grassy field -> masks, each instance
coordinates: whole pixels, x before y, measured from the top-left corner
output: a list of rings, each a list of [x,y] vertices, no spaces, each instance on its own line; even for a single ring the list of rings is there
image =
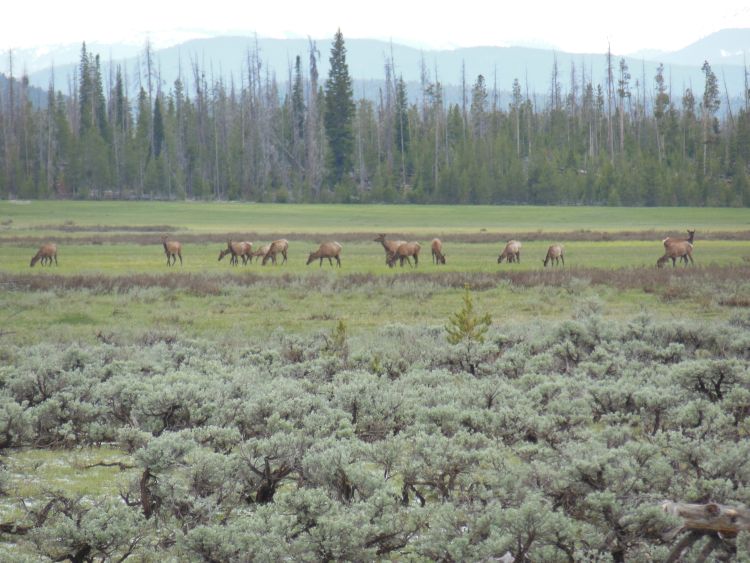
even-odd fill
[[[31,231],[38,234],[54,233],[57,227],[155,228],[168,227],[176,232],[219,233],[233,232],[290,233],[404,232],[429,238],[454,233],[475,233],[482,232],[508,234],[589,230],[609,231],[652,230],[659,232],[682,232],[690,226],[700,232],[750,230],[750,213],[745,209],[709,208],[639,208],[486,206],[294,205],[237,203],[95,202],[76,202],[34,201],[30,202],[0,202],[0,237]]]
[[[262,396],[257,417],[287,427],[287,414],[261,415],[267,406],[286,405],[285,391],[296,402],[305,388],[336,396],[338,382],[361,378],[365,409],[373,392],[373,410],[386,395],[364,385],[392,385],[402,403],[409,362],[417,361],[414,381],[425,379],[424,397],[435,393],[437,405],[427,399],[423,414],[403,418],[434,422],[464,375],[446,376],[447,358],[434,376],[421,367],[447,351],[444,327],[463,303],[464,288],[469,285],[477,312],[492,316],[491,337],[483,345],[493,358],[491,379],[472,379],[465,387],[477,396],[461,405],[488,404],[482,390],[527,385],[521,409],[490,424],[492,431],[541,411],[552,413],[547,426],[582,404],[579,378],[560,372],[562,352],[588,347],[587,330],[608,342],[586,359],[593,389],[609,377],[627,393],[644,383],[624,364],[662,360],[645,336],[643,344],[622,340],[632,356],[619,355],[620,340],[607,341],[607,331],[640,332],[653,321],[667,321],[685,342],[666,345],[669,361],[703,361],[731,341],[736,349],[741,327],[750,325],[750,215],[747,210],[493,207],[327,206],[185,203],[0,202],[0,380],[20,398],[0,404],[34,430],[49,425],[46,446],[18,439],[23,448],[5,448],[0,465],[0,522],[28,521],[27,507],[43,506],[50,494],[61,492],[90,506],[104,498],[123,509],[120,494],[137,485],[142,473],[139,457],[121,442],[101,441],[100,417],[76,426],[54,420],[88,416],[90,381],[98,381],[93,397],[125,428],[138,418],[145,429],[159,417],[158,398],[188,400],[193,392],[204,408],[207,376],[213,386],[227,385],[227,395],[217,405],[236,401],[235,387],[253,397],[261,386],[247,383],[247,371],[258,371],[257,383],[285,380],[278,398]],[[236,267],[217,259],[229,236],[252,240],[256,247],[282,235],[290,240],[288,264],[274,266],[257,263]],[[371,240],[380,231],[423,243],[420,266],[388,269],[381,245]],[[696,229],[695,267],[655,268],[665,235],[682,235],[688,226]],[[308,253],[329,237],[344,245],[341,268],[305,264]],[[0,544],[0,560],[39,560],[36,543],[8,534]],[[683,399],[670,396],[686,376],[677,374],[668,394],[662,391],[663,373],[654,371],[654,390],[633,396],[665,398],[676,410],[674,428],[684,425]],[[58,266],[29,268],[29,261],[42,241],[58,242]],[[617,433],[652,434],[628,406],[606,420],[623,424]],[[183,242],[183,264],[167,268],[160,238],[163,232]],[[511,236],[523,242],[520,264],[497,264],[497,254]],[[566,266],[543,269],[541,261],[550,242],[564,242]],[[580,446],[581,429],[575,430],[575,451],[595,451],[589,446],[612,434],[598,417],[588,442]],[[448,264],[431,264],[429,242],[435,235],[443,238]],[[571,391],[553,410],[546,397],[555,379]],[[533,356],[524,379],[505,380],[522,354]],[[554,459],[559,445],[538,455],[535,468]],[[610,372],[606,350],[619,357],[622,371]],[[495,478],[495,456],[477,464]],[[379,422],[389,417],[375,410],[359,419]],[[514,453],[509,468],[520,471],[526,462]],[[345,327],[345,347],[328,346]],[[65,443],[84,428],[88,441]],[[706,328],[709,334],[700,350],[691,350]],[[242,412],[252,413],[254,402],[243,398]],[[520,443],[527,453],[544,444]],[[600,446],[599,457],[611,447],[607,437]],[[206,456],[185,460],[189,470]],[[347,369],[331,368],[345,356]],[[121,414],[136,405],[138,417]],[[156,550],[143,561],[162,559]],[[343,433],[330,442],[340,448]],[[227,407],[226,421],[238,416]],[[735,422],[734,433],[747,433]],[[618,374],[632,378],[621,385]],[[496,433],[487,444],[499,445]],[[337,404],[348,404],[345,392]],[[524,403],[538,395],[540,403]]]
[[[694,316],[698,318],[726,318],[749,300],[748,272],[749,240],[720,236],[701,241],[701,233],[745,233],[750,223],[746,209],[668,209],[488,207],[325,206],[191,203],[1,202],[0,213],[0,299],[6,338],[92,339],[112,333],[156,331],[237,338],[260,338],[276,329],[305,332],[329,329],[341,318],[356,332],[391,323],[442,325],[459,304],[464,283],[481,292],[478,303],[499,323],[570,317],[583,304],[595,302],[605,316],[620,318],[646,311],[659,316]],[[282,266],[253,264],[234,268],[217,257],[227,233],[253,233],[266,238],[252,239],[257,247],[277,236],[290,237],[289,262]],[[372,233],[383,231],[409,234],[424,244],[419,268],[386,268],[382,246],[372,241]],[[687,225],[696,228],[695,268],[657,271],[653,266],[663,250],[659,235],[681,233]],[[341,269],[304,263],[321,238],[338,234],[344,242]],[[184,241],[184,265],[167,269],[159,240],[163,229]],[[29,268],[29,261],[41,239],[59,240],[59,266]],[[551,240],[543,235],[548,230],[565,240],[566,268],[543,269],[541,261]],[[497,264],[496,258],[509,235],[523,240],[521,264]],[[438,267],[430,262],[429,240],[435,235],[443,237],[448,264]],[[612,233],[611,240],[577,240],[573,234],[591,230]],[[646,238],[618,235],[642,232]]]

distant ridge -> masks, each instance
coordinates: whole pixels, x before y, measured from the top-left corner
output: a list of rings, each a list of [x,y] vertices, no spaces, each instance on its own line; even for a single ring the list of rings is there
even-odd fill
[[[557,65],[559,81],[564,91],[568,91],[573,71],[579,84],[583,75],[595,85],[606,83],[606,57],[604,53],[576,54],[524,47],[475,47],[450,50],[424,50],[384,41],[364,39],[346,39],[347,59],[352,77],[357,80],[355,97],[371,97],[384,82],[386,61],[392,58],[395,64],[395,76],[402,76],[409,85],[409,97],[417,98],[423,69],[429,81],[437,79],[449,90],[461,85],[463,74],[469,89],[480,73],[491,90],[496,83],[498,91],[510,92],[514,79],[519,79],[523,90],[542,97],[549,91],[553,65]],[[165,89],[169,90],[180,72],[189,89],[193,81],[193,70],[196,66],[210,78],[232,80],[238,88],[243,81],[248,53],[257,48],[264,69],[282,85],[286,84],[296,56],[300,55],[305,75],[308,69],[309,39],[273,39],[248,36],[226,36],[192,40],[155,52]],[[716,74],[723,77],[731,97],[741,96],[744,86],[743,58],[750,45],[750,29],[729,29],[714,33],[674,53],[650,53],[654,60],[645,59],[647,52],[635,57],[625,57],[631,76],[631,90],[645,86],[647,92],[653,91],[653,80],[659,62],[664,63],[670,83],[677,94],[690,84],[695,89],[705,81],[700,65],[707,59]],[[105,78],[109,72],[109,60],[127,70],[132,93],[137,86],[136,72],[141,65],[138,56],[115,57],[118,46],[87,44],[90,52],[101,54]],[[77,62],[60,64],[61,50],[54,71],[57,87],[64,92]],[[321,79],[327,74],[330,39],[314,40],[320,55],[318,63]],[[51,77],[50,69],[46,68],[29,74],[31,83],[46,89]],[[613,53],[613,65],[617,68],[622,57]],[[75,49],[67,49],[64,54],[70,59]],[[121,48],[118,52],[133,53]]]

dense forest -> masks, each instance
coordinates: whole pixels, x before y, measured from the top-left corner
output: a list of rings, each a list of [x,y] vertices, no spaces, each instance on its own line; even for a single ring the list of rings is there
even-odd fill
[[[66,78],[67,95],[52,81],[45,105],[32,104],[27,77],[15,78],[10,54],[10,83],[0,99],[0,198],[37,198],[209,199],[290,202],[401,202],[430,203],[750,206],[750,93],[745,88],[744,105],[738,112],[729,108],[718,78],[707,61],[702,68],[706,83],[674,92],[663,64],[654,76],[641,75],[608,52],[605,77],[588,76],[584,68],[552,66],[546,92],[530,92],[521,76],[508,85],[498,85],[482,75],[461,77],[461,102],[447,103],[439,69],[423,65],[418,92],[409,92],[392,59],[383,61],[384,84],[376,100],[355,97],[348,69],[344,36],[338,31],[330,48],[328,76],[320,76],[321,51],[311,40],[308,52],[296,56],[283,81],[265,65],[258,50],[249,49],[238,79],[215,79],[212,67],[191,60],[174,84],[163,84],[154,50],[146,43],[138,69],[115,68],[104,77],[100,57],[83,46],[76,74]],[[501,108],[499,87],[510,91],[510,103]]]

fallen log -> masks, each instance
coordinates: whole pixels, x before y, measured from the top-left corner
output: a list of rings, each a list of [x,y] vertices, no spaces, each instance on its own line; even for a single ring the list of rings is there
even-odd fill
[[[666,561],[668,563],[673,563],[679,560],[683,552],[687,550],[704,537],[709,537],[708,541],[700,552],[696,561],[702,562],[706,560],[711,552],[722,544],[723,540],[734,537],[741,531],[750,530],[750,510],[743,507],[732,507],[715,503],[703,504],[691,504],[668,501],[664,501],[661,506],[664,512],[682,519],[681,524],[665,532],[662,536],[665,541],[671,541],[684,530],[689,532],[672,549]],[[730,550],[734,548],[725,544]]]
[[[683,519],[683,523],[677,530],[673,529],[666,533],[667,539],[671,539],[684,530],[697,530],[718,532],[725,537],[732,537],[741,531],[750,531],[750,509],[742,507],[732,507],[715,503],[703,504],[691,504],[668,501],[664,501],[661,506],[663,511]]]

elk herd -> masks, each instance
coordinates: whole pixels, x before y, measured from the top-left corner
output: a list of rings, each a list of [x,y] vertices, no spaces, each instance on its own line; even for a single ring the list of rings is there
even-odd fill
[[[279,239],[253,250],[253,243],[246,241],[240,242],[229,240],[226,247],[219,251],[218,262],[228,255],[231,266],[238,266],[241,259],[243,265],[259,259],[264,266],[269,262],[277,265],[277,256],[282,256],[281,264],[287,263],[289,243],[286,239]],[[385,264],[392,268],[398,262],[402,268],[405,262],[414,267],[418,267],[421,245],[416,241],[392,240],[386,239],[386,234],[379,234],[373,241],[382,244],[385,254]],[[692,255],[695,229],[687,229],[687,238],[669,237],[663,239],[664,254],[657,260],[656,267],[661,268],[671,260],[673,268],[679,258],[686,266],[694,263]],[[335,258],[337,266],[341,267],[342,244],[334,241],[321,243],[318,249],[309,253],[306,265],[318,260],[321,267],[325,258],[332,267]],[[57,265],[57,246],[53,243],[46,243],[41,246],[29,263],[32,268],[38,261],[43,265]],[[166,258],[167,266],[174,266],[178,260],[183,264],[181,243],[164,235],[161,240]],[[520,263],[522,244],[518,240],[512,239],[507,242],[497,258],[497,263]],[[542,262],[544,267],[549,266],[565,265],[564,248],[562,244],[553,244],[548,247],[546,255]],[[432,262],[437,265],[446,264],[446,255],[443,251],[443,243],[438,237],[431,241]]]

